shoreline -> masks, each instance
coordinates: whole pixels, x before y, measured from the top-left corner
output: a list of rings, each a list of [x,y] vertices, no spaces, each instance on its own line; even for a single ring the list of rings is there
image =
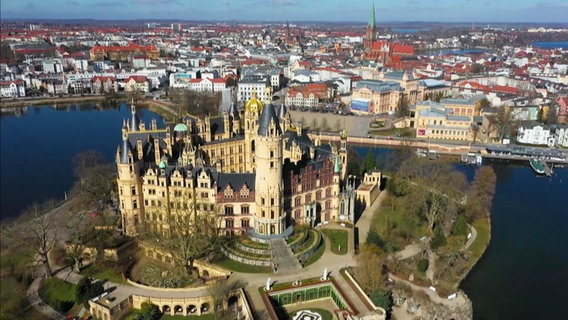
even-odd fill
[[[27,107],[37,105],[41,105],[63,103],[86,102],[94,101],[93,102],[106,100],[111,98],[109,96],[101,95],[92,95],[88,96],[56,97],[25,98],[7,100],[6,98],[0,100],[0,109],[8,109],[22,107]]]

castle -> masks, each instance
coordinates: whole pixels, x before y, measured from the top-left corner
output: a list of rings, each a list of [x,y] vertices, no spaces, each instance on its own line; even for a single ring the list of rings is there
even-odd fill
[[[123,230],[127,235],[135,235],[147,229],[166,234],[169,229],[169,222],[179,219],[176,215],[200,212],[218,216],[224,234],[247,234],[260,242],[290,235],[295,224],[306,224],[312,226],[329,221],[354,221],[354,195],[348,187],[342,190],[341,186],[346,177],[347,157],[347,133],[342,131],[339,147],[322,143],[316,138],[312,140],[299,126],[294,126],[285,105],[278,107],[262,102],[253,94],[252,99],[247,102],[243,111],[239,112],[233,107],[221,116],[200,118],[188,116],[174,126],[159,129],[154,119],[148,129],[145,123],[139,123],[134,105],[131,106],[132,119],[123,122],[122,141],[116,152],[117,179]]]

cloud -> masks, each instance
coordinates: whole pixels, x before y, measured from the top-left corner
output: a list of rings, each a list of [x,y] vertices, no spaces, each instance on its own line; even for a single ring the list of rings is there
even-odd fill
[[[120,6],[124,6],[124,3],[122,2],[102,1],[100,2],[95,2],[91,4],[91,6],[96,7],[100,6],[105,7],[111,7]]]
[[[179,4],[177,0],[135,0],[134,2],[135,4],[150,5],[164,5]]]
[[[230,3],[229,0],[221,0],[221,4],[225,6],[229,6]]]

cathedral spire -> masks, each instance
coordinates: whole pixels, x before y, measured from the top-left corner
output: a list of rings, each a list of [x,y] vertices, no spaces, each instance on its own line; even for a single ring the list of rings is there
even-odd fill
[[[369,20],[368,24],[368,28],[374,30],[375,28],[375,10],[374,3],[373,1]]]

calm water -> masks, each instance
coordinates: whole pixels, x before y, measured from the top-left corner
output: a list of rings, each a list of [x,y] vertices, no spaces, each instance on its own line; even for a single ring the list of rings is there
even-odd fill
[[[497,183],[492,212],[492,237],[490,245],[484,255],[461,286],[472,300],[474,309],[474,319],[479,320],[508,319],[565,319],[565,300],[568,294],[568,168],[557,168],[552,178],[536,177],[528,165],[500,162],[490,162],[497,175]],[[394,151],[387,149],[372,149],[381,163],[386,163]],[[474,176],[476,167],[456,165],[471,180]],[[363,159],[369,149],[361,147],[356,149]]]
[[[568,41],[560,41],[556,42],[533,42],[531,46],[536,47],[544,49],[552,49],[559,48],[568,49]]]
[[[498,181],[492,215],[492,240],[487,252],[463,284],[464,289],[473,301],[476,320],[511,319],[563,319],[565,315],[564,301],[568,294],[568,212],[568,169],[557,169],[554,178],[536,178],[528,166],[516,166],[509,163],[491,163],[497,174]],[[75,154],[92,149],[100,151],[111,162],[121,139],[120,131],[122,120],[130,117],[130,110],[125,105],[115,109],[101,111],[91,107],[84,111],[72,108],[67,111],[56,111],[48,107],[28,108],[27,114],[20,117],[4,116],[0,119],[1,136],[1,218],[13,216],[30,203],[48,198],[62,198],[64,191],[71,189],[74,179],[70,162]],[[357,151],[364,157],[369,150],[373,151],[381,163],[386,163],[394,151],[390,149],[373,149],[358,147]],[[148,123],[155,116],[161,126],[161,118],[146,110],[139,110],[139,117]],[[475,167],[457,166],[471,179],[475,172]]]
[[[29,107],[18,117],[4,113],[0,120],[1,157],[0,166],[0,219],[17,216],[21,211],[35,201],[39,202],[49,199],[64,199],[64,192],[71,190],[74,180],[72,165],[73,155],[89,150],[99,150],[108,161],[114,161],[116,149],[120,143],[122,120],[130,117],[130,109],[125,105],[112,109],[101,111],[92,104],[79,107],[71,105],[68,109],[56,110],[50,107]],[[146,110],[139,110],[137,115],[148,123],[153,117],[157,118],[160,126],[161,118]]]

